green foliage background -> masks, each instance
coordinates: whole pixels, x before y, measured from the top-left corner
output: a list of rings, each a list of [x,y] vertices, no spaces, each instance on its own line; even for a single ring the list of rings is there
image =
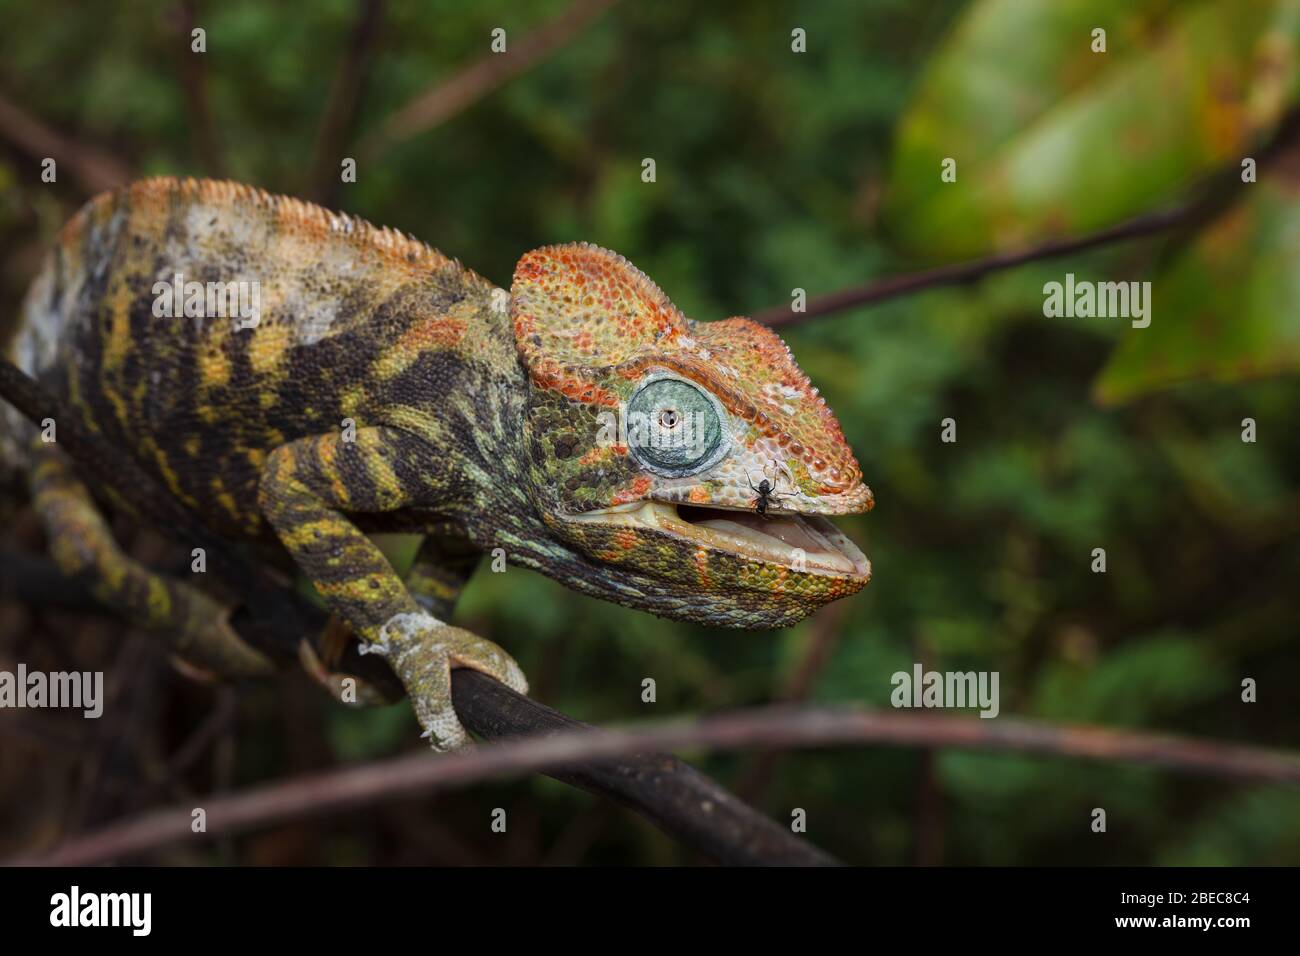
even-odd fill
[[[1223,282],[1270,255],[1280,276],[1296,275],[1296,258],[1264,245],[1203,292],[1204,267],[1168,262],[1183,246],[1157,239],[1015,270],[970,287],[936,291],[795,326],[785,337],[838,414],[878,501],[873,513],[843,523],[875,563],[875,580],[835,617],[774,633],[727,632],[677,624],[587,599],[523,570],[475,577],[457,621],[499,641],[521,660],[540,699],[588,722],[607,723],[764,704],[782,692],[823,627],[839,635],[811,690],[812,700],[888,706],[891,674],[921,660],[930,668],[1000,671],[1003,715],[1153,729],[1284,748],[1300,741],[1298,391],[1294,379],[1215,375],[1213,334],[1172,375],[1145,381],[1190,311],[1212,303],[1222,330],[1246,301]],[[1051,195],[1066,211],[1056,217],[1017,197],[1018,219],[944,203],[926,142],[962,137],[958,189],[986,189],[979,125],[1026,123],[1017,94],[1078,99],[1089,78],[1070,73],[1056,90],[1029,69],[1021,85],[963,60],[964,3],[879,0],[870,3],[620,4],[543,63],[440,126],[361,164],[356,184],[339,187],[341,208],[408,231],[504,285],[520,253],[543,244],[582,239],[618,250],[653,277],[689,316],[713,320],[787,302],[796,286],[813,296],[896,272],[1099,225],[1183,193],[1219,152],[1178,153],[1179,117],[1164,117],[1176,144],[1077,136],[1060,153],[1114,174],[1089,181],[1087,196]],[[1080,761],[861,748],[785,755],[756,800],[779,820],[804,807],[812,840],[852,863],[1300,863],[1300,799],[1291,791]],[[59,130],[123,156],[138,174],[205,174],[180,76],[186,49],[174,5],[0,2],[0,92]],[[310,827],[311,840],[259,834],[195,859],[312,862],[691,862],[689,855],[644,823],[548,780],[488,786]],[[312,166],[318,125],[357,14],[355,2],[234,2],[200,4],[208,98],[226,175],[284,193],[302,192]],[[358,142],[412,96],[486,54],[490,30],[505,26],[512,43],[564,9],[562,2],[389,2],[350,141]],[[347,712],[289,679],[243,693],[234,784],[254,783],[298,768],[389,755],[416,746],[408,708]],[[37,159],[9,147],[0,152],[0,235],[5,313],[11,315],[45,244],[86,195],[65,172],[55,187],[41,186]],[[1178,32],[1174,6],[1211,18],[1215,4],[1102,4],[1065,43],[1059,22],[1018,33],[1025,60],[1086,61],[1089,25],[1116,16],[1114,59],[1142,57]],[[1042,286],[1069,271],[1097,278],[1160,278],[1150,342],[1120,320],[1043,318]],[[198,720],[212,692],[161,674],[159,722]],[[1294,334],[1295,298],[1265,296],[1259,349],[1277,354]],[[1134,370],[1106,407],[1095,402],[1097,381],[1118,343]],[[736,786],[752,767],[751,757],[700,757],[703,769]],[[1127,101],[1122,70],[1087,116]],[[494,806],[510,811],[509,838],[487,833]],[[1260,141],[1270,122],[1236,131],[1231,149]],[[976,23],[1013,15],[1007,4],[984,3]],[[1109,833],[1089,832],[1091,808],[1107,808]],[[958,420],[958,443],[939,442],[940,419]],[[1242,678],[1259,680],[1259,703],[1240,702]],[[642,678],[657,679],[658,704],[640,703]],[[808,54],[790,53],[793,26],[807,30]],[[1094,547],[1107,549],[1108,573],[1089,572]],[[1257,419],[1259,442],[1242,443],[1240,421]],[[642,158],[656,159],[657,183],[640,181]],[[1161,190],[1143,157],[1179,155],[1160,164]]]

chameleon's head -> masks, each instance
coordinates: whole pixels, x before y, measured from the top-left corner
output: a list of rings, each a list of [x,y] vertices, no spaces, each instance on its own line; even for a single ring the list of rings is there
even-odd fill
[[[584,243],[541,248],[520,259],[511,289],[511,312],[518,348],[530,380],[527,442],[535,503],[554,536],[610,571],[608,596],[629,604],[625,581],[631,571],[653,578],[657,589],[680,599],[644,605],[669,616],[751,628],[791,624],[830,600],[856,592],[869,581],[870,565],[859,549],[823,516],[865,512],[873,500],[837,420],[775,333],[745,318],[701,323],[685,318],[654,283],[619,255]]]

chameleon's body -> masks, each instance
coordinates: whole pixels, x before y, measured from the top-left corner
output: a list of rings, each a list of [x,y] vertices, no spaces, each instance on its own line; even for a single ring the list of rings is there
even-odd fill
[[[837,423],[775,335],[743,319],[698,324],[684,318],[649,280],[615,254],[582,244],[536,250],[519,261],[510,295],[412,238],[313,206],[230,183],[157,179],[95,198],[66,226],[29,292],[10,357],[69,403],[84,424],[128,453],[220,536],[281,542],[332,608],[370,648],[388,654],[436,747],[465,742],[449,704],[449,666],[473,666],[523,688],[518,667],[495,645],[442,623],[472,565],[471,552],[502,548],[511,563],[539,570],[587,593],[675,618],[738,626],[781,626],[865,585],[870,567],[855,547],[819,518],[811,525],[783,515],[866,511],[872,501]],[[29,445],[34,498],[49,527],[52,551],[67,571],[89,576],[104,599],[142,623],[182,633],[177,646],[190,658],[231,673],[259,672],[265,662],[241,644],[193,582],[174,582],[137,567],[117,551],[84,488],[56,446],[36,440]],[[261,303],[255,324],[228,318],[159,315],[158,303],[179,273],[184,282],[255,283]],[[364,533],[393,529],[430,535],[411,573],[402,581]],[[649,432],[608,427],[629,401],[647,413]],[[683,418],[703,424],[686,451],[668,441]],[[776,492],[759,500],[772,523],[754,513],[759,478]]]

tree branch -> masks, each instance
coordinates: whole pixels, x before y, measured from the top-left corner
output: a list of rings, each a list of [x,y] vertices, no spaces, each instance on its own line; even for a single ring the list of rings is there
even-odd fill
[[[582,762],[575,766],[542,771],[551,777],[594,794],[606,796],[630,808],[685,845],[724,865],[783,865],[818,866],[838,864],[834,858],[752,808],[715,781],[669,753],[627,752],[616,760]],[[473,732],[500,746],[509,741],[524,743],[549,734],[579,731],[592,736],[606,733],[518,694],[484,674],[464,669],[453,672],[453,701],[459,716]]]
[[[224,165],[210,107],[205,67],[206,54],[196,54],[191,48],[191,35],[196,25],[195,0],[181,0],[176,13],[176,40],[182,84],[186,99],[191,132],[195,139],[195,151],[199,165],[208,175],[219,176],[223,174]]]
[[[307,199],[330,207],[335,204],[341,182],[340,164],[343,145],[354,125],[370,61],[370,52],[383,20],[384,0],[359,0],[357,17],[346,52],[336,73],[317,135],[313,154],[314,158],[306,185]]]
[[[398,143],[433,128],[462,111],[512,78],[524,72],[562,46],[618,0],[575,0],[558,17],[517,41],[508,41],[507,52],[488,54],[460,72],[411,99],[387,119],[379,129],[364,139],[359,152],[370,162]]]
[[[1052,241],[1027,249],[875,280],[815,298],[806,303],[805,312],[794,312],[789,304],[770,307],[754,315],[753,320],[774,327],[792,326],[822,316],[852,308],[875,304],[906,295],[935,288],[972,282],[991,274],[1031,262],[1063,257],[1102,246],[1161,233],[1187,222],[1196,208],[1194,203],[1163,211],[1142,215],[1117,225],[1081,237]]]
[[[791,326],[843,310],[875,304],[924,290],[973,282],[987,275],[1032,262],[1064,257],[1103,246],[1158,234],[1180,227],[1208,221],[1237,199],[1243,186],[1239,167],[1231,166],[1208,178],[1191,201],[1169,209],[1139,215],[1123,222],[1079,237],[1053,240],[1023,250],[994,254],[987,257],[874,280],[811,299],[803,312],[794,312],[789,304],[776,305],[754,314],[753,320],[774,327]],[[1272,164],[1300,140],[1300,111],[1292,111],[1282,118],[1268,143],[1256,152],[1257,173]]]
[[[874,744],[897,746],[943,747],[1121,761],[1237,779],[1300,786],[1300,755],[1170,736],[1081,725],[1063,726],[1006,718],[996,720],[850,708],[807,708],[770,707],[694,721],[643,725],[623,731],[564,730],[548,736],[526,736],[437,760],[419,752],[390,760],[313,774],[205,801],[207,837],[244,831],[273,823],[353,809],[378,802],[536,772],[563,774],[648,751],[680,749],[734,750],[755,747],[814,747]],[[192,808],[183,806],[152,812],[77,838],[45,855],[12,860],[12,864],[89,865],[137,855],[191,837]],[[455,691],[459,713],[469,683],[486,687],[494,682],[471,672],[456,671]],[[708,834],[715,808],[700,804],[688,809]],[[492,695],[514,695],[498,684]],[[522,706],[538,706],[521,697]]]
[[[63,135],[27,113],[16,104],[0,94],[0,136],[25,153],[36,159],[54,158],[57,163],[68,168],[85,191],[92,194],[117,187],[129,181],[131,174],[129,166],[103,150]]]

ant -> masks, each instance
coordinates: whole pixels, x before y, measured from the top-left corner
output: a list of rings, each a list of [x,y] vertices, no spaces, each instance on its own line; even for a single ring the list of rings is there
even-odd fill
[[[754,509],[760,516],[767,517],[767,512],[771,502],[780,501],[783,496],[776,495],[776,481],[770,479],[765,475],[756,487],[751,478],[747,476],[748,485],[758,496],[754,503]],[[775,467],[777,463],[774,459],[772,463]]]

